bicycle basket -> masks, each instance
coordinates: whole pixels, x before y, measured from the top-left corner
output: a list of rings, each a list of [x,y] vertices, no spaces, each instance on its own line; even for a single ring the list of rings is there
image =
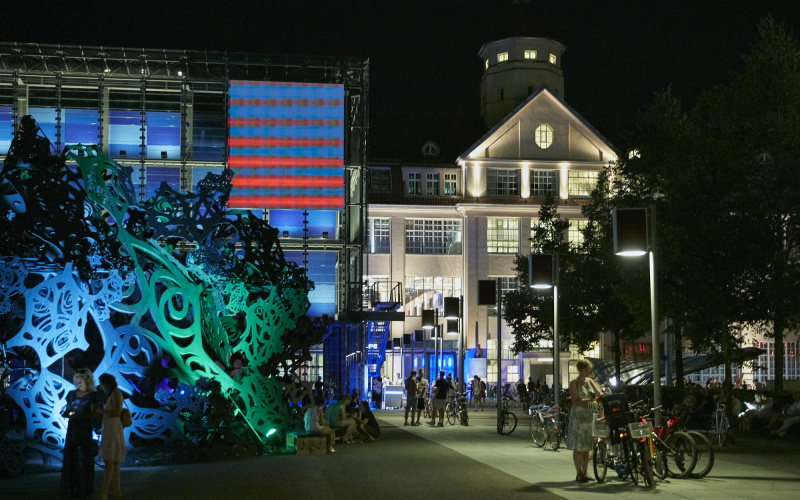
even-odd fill
[[[600,438],[606,438],[610,436],[610,427],[607,423],[601,422],[593,418],[592,423],[592,436]]]
[[[630,436],[634,439],[639,439],[647,437],[651,435],[652,431],[652,427],[650,423],[643,423],[629,423],[628,425]]]
[[[630,411],[627,399],[624,394],[610,394],[600,398],[603,406],[604,414],[607,422],[611,429],[618,429],[631,422],[632,417]]]

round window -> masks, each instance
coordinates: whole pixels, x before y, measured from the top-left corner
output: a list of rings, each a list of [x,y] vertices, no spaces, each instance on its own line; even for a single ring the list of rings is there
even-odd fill
[[[552,145],[553,139],[553,128],[546,124],[543,124],[538,126],[535,130],[535,142],[541,149],[546,149]]]

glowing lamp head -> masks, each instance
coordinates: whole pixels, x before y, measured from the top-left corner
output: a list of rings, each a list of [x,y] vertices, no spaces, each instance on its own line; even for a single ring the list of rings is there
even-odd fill
[[[422,310],[422,327],[428,330],[433,329],[435,325],[435,310]]]
[[[645,255],[649,249],[648,242],[647,211],[645,208],[615,208],[612,213],[614,253],[619,256],[634,257],[639,257]]]
[[[531,288],[543,290],[553,288],[554,284],[554,254],[529,254],[528,269],[529,285]]]

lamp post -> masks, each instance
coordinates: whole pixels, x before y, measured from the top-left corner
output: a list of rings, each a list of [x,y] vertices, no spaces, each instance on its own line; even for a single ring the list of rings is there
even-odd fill
[[[530,254],[528,265],[529,286],[538,290],[553,289],[554,318],[553,327],[553,379],[554,405],[560,405],[561,372],[560,367],[560,344],[558,326],[558,297],[559,275],[559,264],[558,253],[553,254]]]
[[[434,365],[433,370],[434,374],[438,372],[439,366],[438,335],[438,307],[431,310],[422,310],[422,328],[431,331],[434,341]]]
[[[462,298],[456,297],[444,297],[444,315],[447,321],[446,326],[446,334],[458,334],[458,354],[457,375],[459,379],[458,392],[463,392],[462,386],[465,382],[464,357],[463,332],[460,324],[463,312],[462,310],[463,304]]]
[[[615,208],[612,214],[614,251],[616,255],[627,257],[639,257],[647,254],[649,259],[651,316],[652,356],[653,364],[653,406],[657,408],[661,405],[660,344],[660,337],[658,329],[657,293],[656,272],[656,207],[652,204],[649,208],[649,221],[647,208]],[[655,425],[661,425],[661,412],[657,410],[655,416]]]

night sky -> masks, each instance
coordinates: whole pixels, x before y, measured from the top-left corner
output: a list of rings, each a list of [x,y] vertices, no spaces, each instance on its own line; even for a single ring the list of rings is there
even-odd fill
[[[5,41],[202,50],[370,57],[370,156],[413,158],[424,139],[439,141],[448,162],[477,140],[484,130],[479,115],[479,88],[483,62],[476,56],[482,44],[507,36],[512,0],[402,0],[398,1],[308,0],[128,1],[40,2],[4,0],[1,11],[0,38]],[[793,0],[716,0],[672,1],[633,0],[531,1],[536,35],[552,37],[568,47],[562,58],[565,78],[565,100],[618,148],[624,147],[623,131],[632,126],[641,107],[652,99],[653,93],[670,86],[689,106],[703,90],[729,81],[731,72],[741,70],[741,55],[755,39],[758,20],[770,13],[800,34],[800,2]]]

